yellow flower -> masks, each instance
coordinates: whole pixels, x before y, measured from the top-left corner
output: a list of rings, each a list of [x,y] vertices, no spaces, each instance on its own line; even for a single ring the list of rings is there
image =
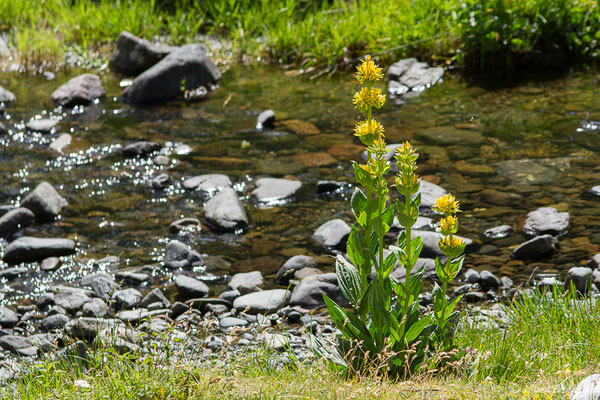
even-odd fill
[[[454,216],[446,216],[439,221],[439,231],[444,235],[450,235],[456,233],[458,228],[458,219]]]
[[[434,211],[447,215],[455,214],[462,211],[459,208],[459,203],[452,194],[446,194],[445,195],[437,199],[433,207]]]
[[[360,91],[355,93],[353,101],[357,108],[363,112],[367,112],[369,109],[369,107],[381,108],[385,102],[385,97],[379,88],[373,88],[363,87]]]
[[[366,172],[372,176],[370,177],[376,178],[377,176],[377,172],[370,163],[366,163],[368,164],[359,164],[359,167]]]
[[[383,77],[382,69],[377,66],[371,58],[371,56],[367,55],[361,65],[357,66],[356,79],[362,84],[371,84],[377,81]]]
[[[465,245],[464,241],[461,239],[452,235],[448,235],[450,236],[445,236],[438,240],[438,246],[443,253],[448,256],[452,257],[456,257],[460,255],[464,249]]]
[[[358,123],[355,127],[354,131],[354,135],[358,137],[369,135],[376,137],[384,132],[384,128],[380,123],[373,119],[369,121],[365,120]]]

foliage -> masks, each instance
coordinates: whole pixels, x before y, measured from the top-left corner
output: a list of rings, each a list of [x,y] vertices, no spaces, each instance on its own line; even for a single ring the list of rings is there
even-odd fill
[[[449,331],[457,314],[453,311],[461,297],[448,302],[446,298],[447,284],[456,277],[463,263],[465,243],[456,236],[458,221],[454,214],[460,211],[458,202],[449,194],[437,200],[434,209],[443,216],[438,227],[442,237],[437,244],[448,259],[443,263],[436,258],[436,272],[443,285],[434,288],[434,312],[422,315],[419,308],[419,296],[423,288],[423,270],[417,271],[415,267],[423,246],[421,237],[412,235],[412,228],[418,217],[421,198],[419,193],[420,179],[415,173],[418,155],[407,141],[397,148],[394,154],[399,170],[395,178],[395,187],[403,199],[387,205],[387,197],[389,190],[386,176],[390,169],[383,126],[372,118],[372,110],[383,105],[385,98],[374,84],[383,77],[381,70],[368,55],[357,69],[356,79],[365,86],[354,95],[354,105],[368,117],[357,124],[354,133],[367,148],[367,162],[363,164],[353,163],[356,179],[367,191],[356,188],[351,200],[352,209],[358,225],[352,227],[347,244],[349,262],[339,255],[336,261],[336,273],[341,290],[353,310],[347,311],[323,294],[330,316],[343,335],[336,349],[329,353],[318,340],[314,340],[316,352],[325,355],[337,366],[347,373],[363,373],[383,367],[383,372],[393,377],[411,375],[422,366],[430,347],[442,352],[451,351],[453,344]],[[384,235],[389,231],[396,212],[400,223],[404,228],[397,241],[398,246],[390,246],[388,256],[384,252]],[[392,278],[391,274],[398,262],[406,272],[404,283]]]
[[[526,61],[528,55],[538,53],[555,53],[565,58],[570,54],[582,57],[598,58],[600,54],[600,9],[597,1],[573,0],[524,0],[520,1],[502,0],[471,0],[461,13],[459,19],[462,48],[468,66],[481,70],[488,70],[498,68],[503,71],[512,71]]]
[[[543,293],[530,293],[519,297],[511,304],[500,308],[506,314],[504,319],[493,318],[492,321],[477,322],[477,318],[465,318],[457,331],[457,342],[470,349],[472,357],[469,375],[475,380],[490,379],[500,382],[521,382],[530,379],[532,372],[542,377],[557,376],[565,376],[572,372],[591,369],[596,371],[600,366],[600,343],[596,340],[600,318],[600,305],[595,299],[581,299],[572,293],[561,293],[547,291]]]

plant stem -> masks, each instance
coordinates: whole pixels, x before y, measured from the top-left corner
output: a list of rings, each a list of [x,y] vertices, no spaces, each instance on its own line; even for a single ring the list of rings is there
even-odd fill
[[[405,277],[404,289],[406,294],[403,309],[403,313],[405,316],[408,311],[409,301],[409,290],[408,283],[412,269],[413,269],[414,265],[411,265],[410,258],[411,260],[412,230],[412,226],[406,226],[405,229],[406,234],[405,245],[405,253],[407,254],[409,261],[405,267],[406,272]],[[405,205],[404,210],[406,211],[410,205],[410,195],[407,195],[405,199]]]

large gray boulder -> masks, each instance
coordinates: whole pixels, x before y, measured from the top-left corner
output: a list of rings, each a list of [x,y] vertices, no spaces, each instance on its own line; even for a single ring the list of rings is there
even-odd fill
[[[183,275],[177,275],[174,280],[175,286],[179,294],[184,297],[189,298],[198,298],[207,297],[209,293],[209,289],[206,284],[192,277],[187,276]]]
[[[73,78],[61,86],[52,93],[51,98],[52,102],[57,106],[72,107],[79,105],[87,105],[91,103],[95,100],[104,97],[106,93],[101,83],[98,75],[87,73]]]
[[[558,235],[567,231],[570,223],[570,216],[568,212],[558,212],[555,208],[549,207],[542,207],[527,214],[527,218],[523,227],[523,231],[527,234],[534,236],[537,236],[545,234]]]
[[[67,201],[59,194],[49,182],[42,182],[21,201],[21,206],[30,210],[40,219],[52,219],[56,217],[64,207],[68,205]]]
[[[252,272],[240,273],[234,274],[227,287],[228,290],[238,290],[242,295],[258,291],[260,291],[264,281],[263,277],[260,271],[250,271]]]
[[[56,257],[70,255],[75,253],[75,242],[69,239],[43,238],[28,237],[24,236],[15,240],[8,245],[4,254],[3,261],[9,264],[16,264],[24,262],[28,262],[41,261],[46,258],[55,256]]]
[[[243,230],[248,227],[249,221],[243,205],[239,199],[237,193],[231,188],[224,188],[206,203],[204,210],[206,220],[210,226],[219,231],[229,232]]]
[[[329,274],[314,275],[302,280],[298,284],[293,290],[290,301],[291,306],[297,306],[308,309],[322,308],[326,306],[323,299],[323,293],[340,305],[346,305],[347,301],[337,283],[337,279],[335,273],[327,273]]]
[[[185,189],[193,190],[194,189],[202,195],[211,196],[222,189],[231,187],[232,183],[230,179],[227,175],[219,174],[206,174],[195,176],[187,179],[182,183]]]
[[[21,207],[10,211],[0,217],[0,237],[9,238],[21,228],[31,225],[35,221],[35,216],[33,212],[27,208]]]
[[[350,234],[351,230],[350,226],[340,219],[334,219],[322,224],[315,232],[312,237],[315,241],[329,249],[336,249],[344,251],[346,247],[347,240]]]
[[[309,256],[303,255],[297,255],[288,259],[283,265],[278,272],[276,278],[277,283],[284,285],[288,285],[295,273],[297,271],[307,267],[316,268],[317,264],[313,258]]]
[[[593,374],[583,379],[569,395],[569,400],[600,400],[600,374]]]
[[[274,289],[250,293],[239,297],[234,300],[233,307],[239,312],[246,310],[247,314],[263,314],[275,312],[284,307],[289,303],[290,292],[283,289]]]
[[[591,289],[592,285],[593,277],[593,273],[592,269],[585,267],[573,267],[569,269],[566,277],[564,286],[567,291],[573,286],[575,290],[582,294],[586,294]]]
[[[109,59],[109,65],[112,71],[126,75],[135,76],[141,73],[154,65],[176,49],[165,44],[155,44],[134,35],[126,31],[122,31],[118,37],[116,46]]]
[[[137,77],[132,84],[123,93],[125,99],[135,104],[144,104],[155,103],[170,100],[182,95],[185,90],[195,89],[201,86],[208,86],[216,84],[221,78],[222,74],[211,60],[198,45],[191,44],[183,46],[171,53],[156,64]]]

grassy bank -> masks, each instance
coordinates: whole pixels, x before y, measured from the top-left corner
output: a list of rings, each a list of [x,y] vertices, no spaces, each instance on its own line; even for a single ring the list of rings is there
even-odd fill
[[[292,64],[304,69],[334,70],[345,67],[367,53],[374,54],[385,64],[402,57],[414,56],[440,63],[465,64],[477,69],[494,67],[509,70],[528,60],[526,56],[549,52],[580,60],[597,60],[600,56],[600,10],[597,0],[430,0],[408,1],[383,0],[363,1],[333,0],[268,0],[248,1],[222,0],[206,2],[190,0],[169,1],[165,0],[5,0],[0,3],[0,30],[8,34],[16,56],[23,64],[34,65],[44,60],[61,61],[66,50],[82,54],[104,52],[123,29],[149,39],[159,36],[176,45],[195,40],[195,34],[209,34],[227,41],[235,56],[247,56],[252,59],[265,58],[275,63]]]
[[[429,399],[562,399],[580,380],[600,367],[600,345],[596,339],[600,320],[600,309],[595,302],[575,300],[569,297],[546,295],[524,299],[503,310],[505,314],[501,320],[494,317],[483,323],[474,323],[471,317],[477,314],[464,315],[455,336],[463,356],[456,370],[440,373],[423,371],[409,381],[397,382],[371,377],[347,380],[335,374],[320,361],[297,364],[297,369],[272,369],[272,354],[266,350],[249,352],[224,365],[217,361],[212,365],[191,360],[175,361],[167,365],[136,355],[125,356],[99,351],[90,355],[89,366],[84,370],[76,364],[47,361],[42,365],[25,372],[25,378],[4,387],[6,398],[27,399],[51,398],[70,399],[122,399],[253,398],[299,398],[332,399],[336,398]],[[75,388],[75,380],[86,380],[90,388]]]

